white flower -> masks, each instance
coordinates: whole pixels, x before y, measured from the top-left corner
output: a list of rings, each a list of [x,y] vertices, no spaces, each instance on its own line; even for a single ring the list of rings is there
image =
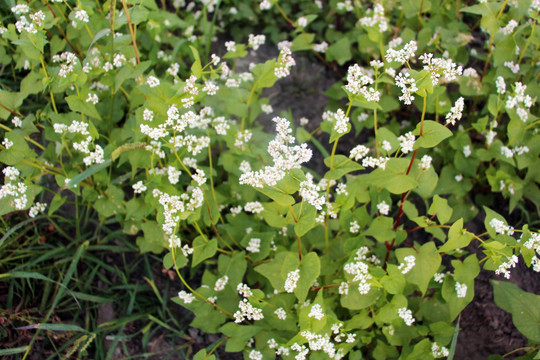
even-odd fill
[[[272,349],[277,348],[278,346],[278,344],[274,338],[272,338],[267,341],[267,343],[269,348]]]
[[[190,303],[194,300],[195,300],[195,296],[182,290],[178,293],[178,297],[183,300],[185,304],[189,304]]]
[[[276,66],[274,70],[274,74],[279,78],[287,77],[290,73],[290,68],[296,65],[295,61],[288,46],[283,46],[280,52]]]
[[[265,210],[264,209],[264,208],[260,202],[256,201],[254,202],[249,202],[245,204],[244,209],[247,212],[255,213],[258,214]]]
[[[334,129],[335,129],[337,133],[341,134],[346,133],[348,129],[349,119],[349,118],[345,116],[345,114],[342,109],[338,109],[336,113],[335,114],[335,122]]]
[[[514,30],[519,24],[516,20],[512,19],[511,19],[505,27],[499,29],[504,35],[508,35],[512,33]]]
[[[261,239],[257,238],[253,238],[251,239],[250,240],[248,246],[246,249],[247,251],[252,253],[256,253],[260,252],[260,245]]]
[[[150,110],[148,109],[144,109],[143,114],[143,119],[147,121],[152,121],[154,113]]]
[[[346,282],[341,282],[340,287],[339,285],[338,291],[340,295],[347,295],[349,292],[349,284]]]
[[[513,151],[509,148],[505,146],[501,146],[500,152],[501,150],[501,155],[505,156],[507,158],[512,158],[513,156]]]
[[[311,308],[310,312],[308,315],[308,317],[313,317],[317,319],[317,320],[321,320],[324,316],[324,312],[320,304],[314,304]]]
[[[263,104],[261,107],[262,111],[267,114],[271,114],[273,111],[273,109],[271,105],[267,104]]]
[[[351,222],[350,221],[350,226],[349,231],[354,234],[358,233],[360,229],[360,227],[357,221],[355,220]]]
[[[264,0],[260,2],[259,6],[260,10],[266,10],[270,9],[271,5],[273,5],[269,2],[271,1],[265,0]]]
[[[147,84],[152,88],[153,88],[159,85],[160,83],[159,79],[153,76],[148,76],[147,80]]]
[[[508,67],[512,72],[512,73],[517,74],[520,70],[520,65],[518,64],[516,64],[512,61],[508,61],[504,63],[504,66]]]
[[[356,161],[360,160],[366,156],[368,154],[369,150],[366,146],[362,145],[357,145],[357,146],[353,148],[350,152],[350,153],[349,157],[354,159]]]
[[[435,342],[432,345],[431,349],[433,357],[435,358],[448,357],[449,355],[449,351],[446,347],[442,346],[441,346]]]
[[[382,143],[382,149],[386,151],[386,152],[390,152],[392,150],[392,146],[391,146],[390,142],[389,142],[386,140],[385,139]]]
[[[223,290],[225,287],[229,279],[227,275],[224,275],[224,276],[220,278],[215,282],[214,291],[218,292]]]
[[[6,148],[4,149],[9,149],[13,146],[13,142],[7,138],[4,138],[2,142],[2,145]]]
[[[121,54],[115,54],[114,58],[113,59],[113,65],[118,68],[118,67],[122,67],[126,62],[126,58],[125,55]]]
[[[88,99],[87,97],[86,102],[92,102],[94,105],[98,103],[99,101],[99,99],[97,95],[92,93],[89,93],[88,95]]]
[[[463,110],[464,108],[464,98],[460,97],[456,102],[454,106],[446,116],[446,124],[450,124],[455,125],[455,122],[461,119]]]
[[[404,135],[399,136],[398,139],[399,143],[400,141],[401,150],[404,154],[408,154],[407,153],[412,151],[414,146],[415,140],[415,136],[411,133],[413,132],[409,132]]]
[[[19,127],[19,129],[22,125],[22,120],[17,116],[15,116],[12,120],[12,122],[15,127]]]
[[[428,155],[424,155],[420,161],[420,162],[418,165],[420,169],[426,171],[430,169],[432,160],[432,157]]]
[[[466,297],[467,293],[467,286],[466,284],[462,284],[458,282],[456,282],[455,287],[457,295],[458,298],[462,298]]]
[[[28,5],[24,4],[19,4],[11,8],[11,10],[14,14],[19,15],[25,14],[29,12],[30,11],[30,7]]]
[[[415,260],[416,260],[415,256],[411,255],[404,257],[404,263],[401,263],[398,268],[400,271],[401,269],[402,274],[407,274],[415,265]]]
[[[302,16],[303,17],[298,18],[297,22],[299,27],[304,28],[307,24],[307,18]]]
[[[435,274],[434,275],[434,281],[438,283],[441,283],[442,284],[444,280],[445,274],[443,273],[437,273]]]
[[[253,295],[253,294],[250,288],[246,284],[240,283],[237,286],[237,290],[241,296],[242,295],[244,297],[249,297]]]
[[[510,275],[511,275],[509,270],[510,268],[514,268],[517,264],[519,259],[516,255],[512,255],[508,262],[504,262],[502,263],[495,272],[498,276],[499,275],[503,274],[506,279],[510,279]]]
[[[404,73],[399,73],[395,78],[396,85],[401,88],[402,94],[399,98],[399,100],[403,101],[405,105],[410,105],[415,98],[412,94],[418,90],[415,79],[410,76],[409,71]]]
[[[256,350],[251,350],[249,354],[249,359],[252,360],[262,360],[263,358],[263,357],[262,353]]]
[[[248,39],[248,45],[254,49],[252,50],[257,50],[260,46],[264,44],[266,39],[265,36],[266,35],[257,35],[249,34]]]
[[[47,205],[46,203],[42,203],[36,202],[29,210],[29,217],[34,218],[38,215],[38,213],[42,212],[46,209]]]
[[[355,276],[353,279],[353,283],[359,281],[358,288],[359,292],[364,295],[369,293],[371,286],[371,284],[367,281],[373,278],[368,272],[370,270],[368,265],[362,261],[356,261],[358,262],[344,264],[344,271]]]
[[[243,300],[239,302],[238,306],[239,310],[234,313],[235,321],[237,323],[242,323],[245,319],[250,320],[263,320],[264,316],[261,309],[255,307],[249,303],[248,299],[244,298]]]
[[[496,83],[497,93],[502,95],[505,94],[506,90],[506,85],[503,77],[502,76],[498,76],[496,80]]]
[[[471,145],[467,145],[463,147],[463,153],[466,158],[468,158],[472,153],[470,146]]]
[[[147,190],[147,188],[143,183],[142,181],[139,181],[132,186],[135,194],[139,194]]]
[[[347,91],[355,95],[363,95],[367,101],[372,102],[378,102],[380,99],[380,92],[375,90],[374,88],[368,88],[368,85],[373,84],[374,81],[371,73],[362,68],[358,64],[354,64],[348,68],[347,77],[348,82],[345,87]]]
[[[501,220],[494,218],[489,222],[489,226],[493,228],[495,232],[500,234],[504,234],[508,232],[508,236],[513,234],[513,229],[512,227],[507,225]]]
[[[287,293],[292,293],[296,287],[297,285],[297,281],[299,280],[300,276],[300,271],[298,268],[297,270],[291,271],[287,274],[287,278],[284,285],[284,288]]]
[[[454,178],[456,182],[461,182],[463,179],[463,175],[461,174],[457,174]]]
[[[323,41],[322,43],[318,44],[314,44],[313,49],[315,52],[324,53],[326,52],[329,46],[327,42]]]
[[[236,43],[233,41],[227,41],[226,43],[225,41],[225,46],[228,52],[236,52]]]
[[[274,311],[274,313],[278,318],[278,319],[282,320],[286,320],[287,316],[287,314],[285,310],[281,307]]]
[[[413,58],[417,49],[417,43],[413,40],[408,43],[404,46],[402,50],[397,51],[390,47],[387,51],[385,57],[388,62],[398,62],[403,64],[411,58]]]
[[[388,215],[390,209],[390,205],[388,204],[383,200],[383,201],[378,204],[377,203],[377,208],[380,214],[384,215]]]
[[[366,17],[364,17],[359,20],[359,24],[365,27],[373,27],[377,25],[379,32],[383,32],[387,31],[388,27],[388,23],[387,19],[384,14],[384,7],[380,4],[375,4],[373,9],[368,9],[366,12]]]
[[[398,314],[404,321],[407,326],[411,326],[415,321],[415,319],[412,314],[412,313],[413,312],[405,307],[398,309]]]

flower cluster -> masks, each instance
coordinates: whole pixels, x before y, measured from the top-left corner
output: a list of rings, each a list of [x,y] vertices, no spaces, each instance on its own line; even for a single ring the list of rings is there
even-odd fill
[[[297,283],[300,277],[300,271],[298,268],[297,270],[291,271],[287,274],[287,277],[284,286],[285,291],[289,293],[295,292],[294,291],[297,285]]]
[[[347,83],[345,86],[346,90],[355,95],[360,95],[364,96],[367,101],[372,102],[378,102],[380,98],[381,93],[370,87],[367,86],[374,83],[372,75],[368,71],[361,67],[357,63],[348,68],[347,77]]]
[[[404,258],[404,263],[401,263],[398,268],[400,271],[401,269],[402,274],[406,274],[415,266],[416,260],[415,256],[414,255],[410,255],[405,257]]]
[[[384,14],[384,7],[380,4],[375,4],[373,9],[367,9],[366,16],[360,19],[359,22],[362,26],[367,27],[373,27],[378,25],[378,29],[381,33],[387,31],[388,27],[388,21]]]
[[[278,78],[282,78],[288,76],[290,73],[290,68],[296,65],[295,61],[291,54],[289,47],[284,46],[281,50],[279,56],[278,61],[275,68],[274,73]]]
[[[235,322],[240,323],[247,319],[248,320],[262,320],[264,317],[262,310],[253,306],[246,298],[245,298],[239,302],[238,306],[239,310],[234,313]]]
[[[458,298],[465,298],[467,294],[467,290],[468,288],[466,284],[463,284],[459,282],[456,282],[455,287],[456,293]]]
[[[403,319],[403,320],[407,326],[410,326],[416,321],[412,314],[412,311],[408,309],[405,307],[398,309],[398,316]]]
[[[457,80],[460,75],[462,75],[463,70],[462,66],[459,66],[450,59],[444,58],[436,58],[430,53],[425,53],[418,58],[424,63],[424,68],[430,75],[431,79],[434,86],[438,84],[441,79],[447,82]]]
[[[508,96],[506,103],[506,109],[515,109],[517,114],[523,122],[527,121],[529,117],[530,109],[535,101],[530,96],[525,94],[527,87],[520,82],[516,82],[514,85],[514,90],[513,95]]]
[[[272,157],[274,162],[273,166],[266,166],[263,170],[253,171],[249,168],[245,168],[240,178],[240,184],[250,185],[256,187],[262,187],[265,185],[274,186],[285,176],[287,171],[292,169],[299,168],[301,164],[310,160],[312,156],[312,151],[308,148],[306,144],[290,146],[295,142],[295,138],[291,135],[292,131],[289,121],[284,118],[276,117],[272,120],[276,123],[277,134],[276,138],[269,143],[267,151]]]

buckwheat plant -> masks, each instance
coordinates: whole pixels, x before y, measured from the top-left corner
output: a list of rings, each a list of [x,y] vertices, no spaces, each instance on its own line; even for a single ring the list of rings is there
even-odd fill
[[[539,196],[538,85],[538,1],[504,2],[481,1],[466,7],[458,2],[405,2],[397,7],[389,2],[344,1],[299,1],[297,12],[286,2],[271,0],[242,3],[234,1],[158,2],[150,0],[98,2],[84,1],[27,1],[2,13],[0,62],[14,74],[14,82],[3,81],[0,93],[4,185],[0,189],[0,214],[28,210],[29,217],[44,216],[52,223],[66,204],[97,218],[96,223],[113,222],[133,237],[141,252],[162,253],[164,267],[175,271],[182,289],[171,301],[194,312],[193,328],[222,334],[226,352],[242,352],[247,359],[439,358],[449,356],[459,313],[474,299],[474,282],[482,267],[507,280],[520,262],[540,273],[540,236],[537,230]],[[308,52],[343,77],[327,93],[331,99],[320,124],[282,114],[272,117],[273,132],[265,134],[257,118],[274,111],[262,91],[294,73],[301,51]],[[274,47],[279,56],[238,71],[237,61],[264,45]],[[269,22],[266,34],[235,31],[237,25],[261,15]],[[486,233],[474,234],[467,225],[481,210]],[[540,341],[539,327],[517,327],[532,341]],[[214,35],[225,29],[235,38],[215,43]],[[516,208],[530,223],[512,215],[514,229],[505,219]],[[518,302],[501,306],[518,317]],[[314,169],[312,158],[321,158],[325,168]],[[327,134],[328,148],[320,143],[319,133]],[[288,23],[289,32],[281,32],[280,20]],[[351,140],[362,131],[365,141]]]

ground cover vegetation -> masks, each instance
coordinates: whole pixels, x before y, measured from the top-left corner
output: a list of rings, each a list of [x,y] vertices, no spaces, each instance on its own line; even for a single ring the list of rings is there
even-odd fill
[[[483,268],[499,276],[492,283],[496,305],[511,314],[514,325],[529,341],[529,346],[515,350],[524,359],[538,358],[540,351],[540,297],[509,282],[518,263],[540,273],[540,142],[537,98],[540,60],[539,1],[456,1],[434,0],[383,1],[260,1],[48,0],[4,1],[0,29],[0,159],[2,163],[0,265],[0,325],[4,355],[19,358],[115,358],[117,350],[135,358],[170,355],[171,349],[155,348],[156,338],[166,337],[186,358],[213,359],[223,351],[240,353],[245,359],[405,359],[454,358],[461,314],[474,297],[475,280]],[[300,56],[322,63],[340,79],[324,92],[330,101],[319,122],[275,112],[264,92],[290,74]],[[201,350],[189,342],[183,307],[195,315],[189,326],[218,337]],[[241,67],[243,60],[264,46],[275,47],[277,57]],[[140,348],[127,348],[126,339],[140,337]],[[259,122],[266,114],[272,116],[271,125]],[[467,225],[479,220],[481,229]]]

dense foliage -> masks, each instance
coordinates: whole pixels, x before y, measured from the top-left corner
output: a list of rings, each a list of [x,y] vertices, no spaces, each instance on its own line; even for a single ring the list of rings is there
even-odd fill
[[[0,191],[0,215],[25,210],[31,218],[44,218],[64,232],[55,222],[72,213],[75,237],[81,237],[80,214],[96,219],[93,228],[113,223],[133,238],[141,252],[161,253],[165,268],[174,270],[184,288],[173,301],[196,314],[192,326],[225,336],[227,352],[243,352],[248,359],[432,358],[453,357],[459,314],[474,298],[474,282],[482,267],[508,279],[519,261],[540,273],[539,205],[540,150],[537,96],[540,38],[538,1],[481,1],[476,4],[437,0],[381,1],[244,1],[156,2],[152,0],[72,1],[45,0],[14,3],[4,11],[0,34],[2,149],[4,184]],[[331,100],[315,131],[306,131],[309,119],[293,119],[286,114],[274,114],[275,133],[267,134],[257,118],[274,112],[262,92],[290,74],[297,56],[311,56],[345,77],[325,92]],[[516,327],[533,343],[540,343],[540,298],[500,281],[495,290],[497,305],[513,314]],[[279,56],[238,71],[237,62],[266,44],[277,47]],[[369,141],[338,154],[338,141],[349,132],[369,134]],[[480,213],[484,216],[485,233],[473,233],[464,226]],[[312,157],[323,157],[326,168],[319,173],[305,166]],[[316,131],[328,133],[330,148],[321,144]],[[513,213],[519,224],[508,224],[504,217]],[[476,242],[480,252],[465,249]],[[529,349],[532,358],[538,346]]]

